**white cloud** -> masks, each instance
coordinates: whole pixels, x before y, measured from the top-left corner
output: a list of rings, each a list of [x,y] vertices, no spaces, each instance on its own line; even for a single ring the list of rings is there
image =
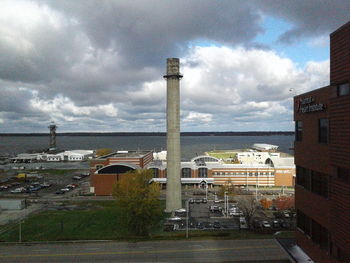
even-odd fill
[[[44,100],[36,96],[30,102],[33,109],[43,112],[47,114],[55,121],[61,121],[61,120],[70,122],[79,119],[79,117],[83,117],[96,118],[100,115],[110,117],[116,117],[118,114],[118,109],[112,104],[101,105],[93,106],[77,106],[73,101],[68,98],[61,95],[59,95],[51,100]]]
[[[319,48],[328,47],[330,43],[329,35],[328,34],[326,35],[319,36],[315,38],[314,38],[307,43],[310,47],[317,48]]]
[[[212,114],[203,113],[195,112],[190,112],[183,118],[182,122],[186,123],[187,122],[206,123],[210,123],[211,122],[213,117]]]

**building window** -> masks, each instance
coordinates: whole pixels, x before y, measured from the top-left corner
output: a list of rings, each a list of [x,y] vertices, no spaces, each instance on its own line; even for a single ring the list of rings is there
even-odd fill
[[[337,178],[345,182],[349,182],[350,173],[350,169],[342,167],[337,167]]]
[[[329,123],[328,119],[322,118],[323,119],[319,119],[319,128],[318,126],[319,134],[319,142],[322,143],[328,143],[329,124]]]
[[[302,121],[296,121],[295,124],[295,140],[298,141],[302,141],[303,125]]]
[[[311,187],[311,191],[314,193],[322,196],[328,198],[329,194],[329,177],[325,174],[320,173],[318,172],[312,171]]]
[[[311,219],[299,210],[297,210],[297,227],[301,230],[307,235],[310,236],[311,232]]]
[[[338,96],[348,95],[350,92],[350,87],[349,83],[345,83],[338,85],[337,90]]]
[[[159,169],[157,168],[152,168],[149,170],[153,170],[152,171],[153,178],[159,178]]]
[[[96,170],[98,170],[102,168],[104,166],[102,165],[96,165],[95,168],[96,166]]]
[[[199,168],[198,171],[198,177],[201,178],[207,178],[207,174],[208,170],[207,168]]]
[[[305,189],[310,190],[311,188],[311,170],[298,166],[296,168],[296,183],[299,185],[304,187]]]
[[[191,168],[182,168],[182,178],[191,178]]]

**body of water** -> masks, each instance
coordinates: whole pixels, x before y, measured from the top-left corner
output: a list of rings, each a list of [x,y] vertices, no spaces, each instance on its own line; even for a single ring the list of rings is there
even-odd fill
[[[284,135],[271,135],[267,136],[181,136],[181,151],[183,160],[188,160],[207,151],[216,150],[223,150],[247,148],[251,146],[255,143],[265,143],[279,145],[279,151],[293,154],[290,149],[294,140],[294,136]],[[160,151],[166,149],[166,136],[57,136],[57,148],[64,150],[69,150],[80,149],[93,150],[101,148],[110,148],[114,150],[151,150]],[[9,154],[13,155],[26,152],[30,150],[45,149],[49,147],[49,136],[0,136],[0,155],[5,154]]]

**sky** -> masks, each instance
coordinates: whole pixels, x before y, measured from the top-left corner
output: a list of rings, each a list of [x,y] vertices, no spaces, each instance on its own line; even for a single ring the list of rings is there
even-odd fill
[[[184,76],[180,83],[181,103],[181,131],[290,131],[294,129],[292,117],[294,95],[325,86],[329,84],[329,34],[350,20],[350,0],[247,0],[135,0],[131,1],[119,0],[1,0],[0,19],[0,133],[25,133],[48,132],[48,126],[52,120],[58,125],[58,132],[166,132],[166,82],[164,78],[167,57],[180,57],[180,70]]]

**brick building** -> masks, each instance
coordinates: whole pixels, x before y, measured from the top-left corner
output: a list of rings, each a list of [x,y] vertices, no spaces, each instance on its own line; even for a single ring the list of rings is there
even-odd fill
[[[90,181],[92,189],[91,190],[97,195],[111,195],[112,193],[113,185],[123,173],[132,170],[142,169],[146,167],[149,163],[153,161],[153,151],[119,151],[114,153],[94,159],[90,161]]]
[[[297,213],[297,228],[296,232],[297,244],[316,262],[350,262],[350,89],[349,85],[350,75],[350,22],[349,22],[331,34],[330,73],[330,85],[310,92],[299,95],[294,98],[294,116],[296,132],[295,143],[296,184],[295,189],[295,197]]]
[[[228,164],[214,157],[208,156],[198,156],[187,162],[181,162],[181,185],[197,188],[206,183],[209,187],[216,185],[222,185],[229,182],[236,185],[267,186],[293,186],[295,174],[294,158],[286,158],[272,157],[266,153],[264,158],[253,164],[252,163],[244,164]],[[165,160],[153,160],[153,153],[150,151],[121,151],[91,160],[90,165],[91,182],[92,192],[98,195],[112,195],[113,184],[127,171],[139,169],[149,169],[153,171],[153,177],[152,181],[160,183],[165,187],[167,178],[167,166]]]

